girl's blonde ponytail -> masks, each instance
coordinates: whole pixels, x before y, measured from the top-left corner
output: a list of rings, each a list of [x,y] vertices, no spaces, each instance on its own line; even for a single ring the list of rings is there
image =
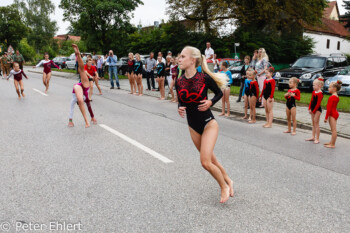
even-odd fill
[[[202,70],[212,78],[217,84],[220,89],[223,89],[227,87],[228,81],[228,76],[224,73],[214,73],[209,70],[208,65],[206,59],[206,58],[203,54],[202,56]]]

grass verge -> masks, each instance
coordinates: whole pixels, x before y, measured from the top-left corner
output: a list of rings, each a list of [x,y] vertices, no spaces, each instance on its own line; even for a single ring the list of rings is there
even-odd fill
[[[346,112],[350,112],[350,97],[346,96],[339,96],[340,100],[337,107],[338,111]],[[311,93],[303,92],[301,92],[301,100],[297,101],[297,105],[302,106],[308,106],[311,100]],[[276,90],[274,95],[275,101],[283,103],[287,102],[285,101],[284,94],[288,91],[280,91]],[[231,94],[234,95],[239,95],[240,86],[231,86]],[[321,106],[325,109],[327,105],[328,100],[330,96],[331,95],[325,94],[324,93],[324,97]]]

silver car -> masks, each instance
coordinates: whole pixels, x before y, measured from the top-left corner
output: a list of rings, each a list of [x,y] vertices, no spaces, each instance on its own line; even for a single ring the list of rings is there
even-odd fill
[[[342,86],[340,91],[339,92],[340,95],[346,95],[350,96],[350,65],[343,70],[339,72],[336,76],[330,78],[325,81],[324,91],[325,93],[329,93],[328,90],[329,86],[332,82],[336,82],[337,80],[341,80],[342,82]]]

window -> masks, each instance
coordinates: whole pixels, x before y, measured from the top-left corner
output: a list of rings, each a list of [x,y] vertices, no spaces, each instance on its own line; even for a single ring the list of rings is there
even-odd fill
[[[340,50],[340,41],[338,41],[337,48],[337,50]]]
[[[331,40],[327,39],[327,49],[329,49],[330,45],[330,41]]]
[[[334,62],[333,58],[328,58],[327,61],[327,67],[330,67],[328,68],[333,67],[335,66],[335,62]]]

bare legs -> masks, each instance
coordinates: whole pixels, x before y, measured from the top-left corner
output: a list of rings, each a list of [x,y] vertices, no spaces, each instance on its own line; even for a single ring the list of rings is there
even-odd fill
[[[83,94],[83,90],[81,86],[77,85],[75,85],[74,88],[76,97],[77,97],[78,104],[81,112],[83,116],[85,122],[85,126],[86,128],[90,127],[89,121],[88,120],[86,114],[84,103]]]
[[[22,80],[18,81],[14,79],[14,85],[16,89],[16,91],[18,95],[18,99],[21,100],[21,94],[24,98],[25,97],[24,93],[24,89],[23,82]]]
[[[94,78],[95,84],[99,91],[99,95],[102,95],[102,92],[98,82],[99,81],[99,77],[98,76]]]
[[[337,130],[336,128],[337,120],[331,116],[329,118],[329,123],[331,130],[332,133],[331,140],[329,143],[325,143],[324,146],[328,148],[335,148],[335,145],[337,137]]]
[[[174,95],[171,96],[173,97],[171,101],[171,102],[175,102],[173,103],[177,102],[177,98],[175,96],[176,91],[175,94],[174,91],[173,91],[175,84],[175,80],[172,80],[170,85],[170,89],[174,94]]]
[[[43,83],[46,89],[45,88],[45,93],[47,93],[49,88],[49,84],[51,77],[51,72],[46,74],[44,71],[43,76]]]
[[[165,87],[164,85],[165,81],[165,77],[163,76],[159,78],[159,87],[161,96],[160,98],[161,100],[165,100]]]
[[[315,144],[318,144],[319,142],[320,132],[320,128],[319,124],[321,113],[320,111],[316,111],[316,113],[312,113],[311,111],[312,127],[312,137],[308,139],[305,140],[308,141],[314,141]]]
[[[223,90],[222,107],[222,114],[221,112],[220,116],[226,115],[224,116],[228,117],[230,116],[230,104],[229,100],[230,92],[230,88],[228,87]],[[225,115],[225,103],[227,107],[227,112]]]
[[[241,119],[248,119],[248,114],[249,102],[249,98],[248,96],[244,94],[244,95],[243,97],[245,106],[244,107],[244,112],[245,114],[243,118]]]
[[[141,96],[143,95],[143,89],[142,78],[142,74],[141,74],[136,75],[135,73],[135,77],[138,91],[140,97]]]
[[[136,94],[136,86],[135,81],[134,74],[133,72],[131,73],[127,73],[127,75],[129,80],[130,86],[130,90],[131,90],[129,94]]]
[[[272,99],[268,98],[267,100],[263,101],[265,109],[266,117],[266,124],[262,127],[266,128],[270,128],[272,127],[273,117],[273,107],[274,99]]]
[[[297,125],[296,118],[296,107],[292,107],[290,111],[289,108],[286,108],[286,112],[288,124],[288,128],[286,132],[285,130],[284,133],[291,133],[292,136],[296,135],[296,129]],[[293,133],[291,129],[292,124],[292,120],[293,122]]]
[[[90,102],[92,100],[91,97],[92,99],[93,89],[93,81],[89,81],[90,86],[89,93],[89,98]]]
[[[256,103],[257,99],[256,96],[252,96],[249,98],[250,108],[250,114],[251,120],[247,123],[256,123]]]
[[[231,179],[230,179],[222,165],[217,161],[216,157],[213,152],[216,142],[218,135],[218,130],[219,130],[217,122],[215,120],[211,120],[206,126],[202,135],[198,134],[197,132],[190,128],[190,132],[193,142],[200,153],[200,160],[203,167],[205,169],[215,178],[219,185],[221,189],[221,198],[220,202],[223,203],[227,201],[229,197],[234,195],[233,187],[233,183]]]

